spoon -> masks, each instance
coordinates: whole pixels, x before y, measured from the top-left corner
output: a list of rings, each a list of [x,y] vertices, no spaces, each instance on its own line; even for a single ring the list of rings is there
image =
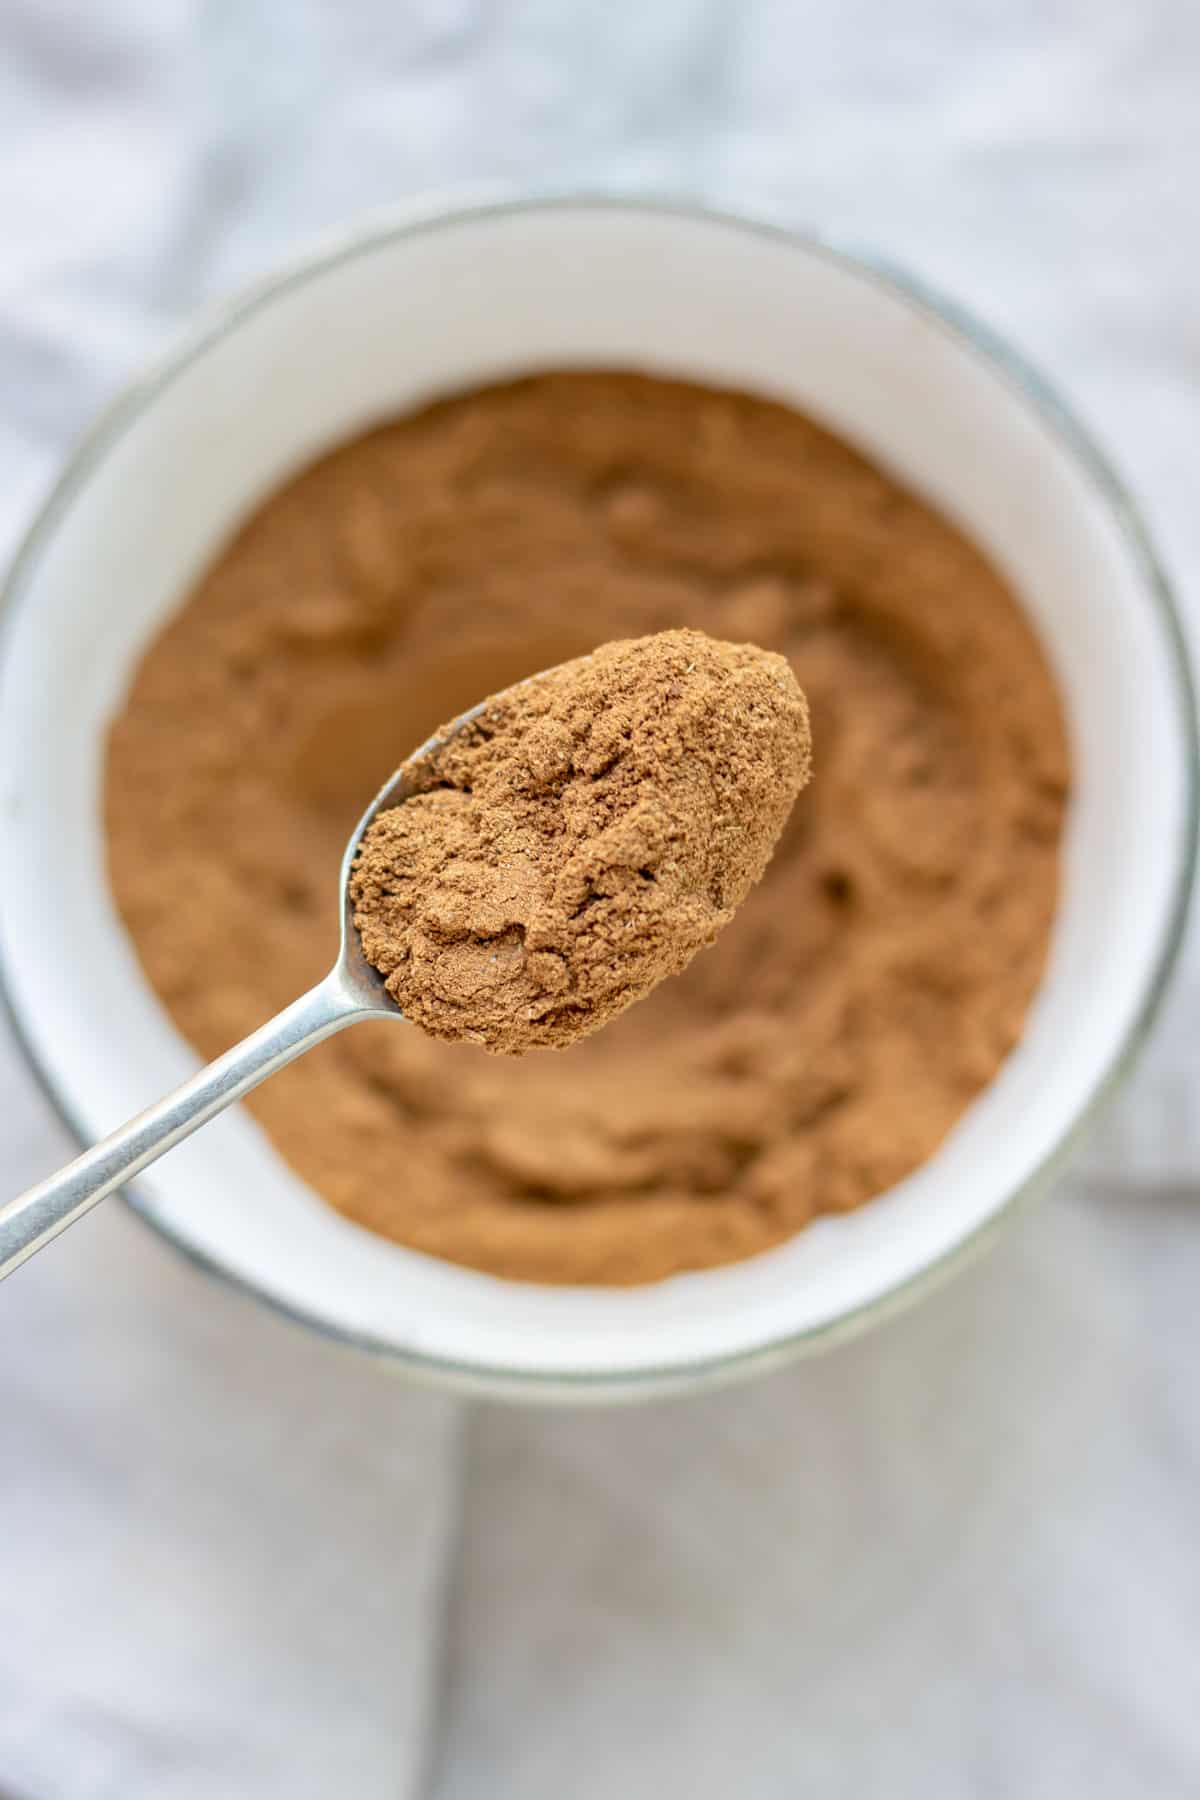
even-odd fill
[[[0,1207],[0,1280],[99,1202],[268,1077],[323,1040],[362,1018],[404,1018],[384,986],[383,978],[365,958],[354,919],[348,883],[362,837],[378,813],[406,801],[420,786],[419,763],[444,747],[483,712],[486,701],[471,708],[422,745],[384,784],[351,834],[340,866],[341,936],[337,961],[327,977],[250,1035],[55,1174]]]

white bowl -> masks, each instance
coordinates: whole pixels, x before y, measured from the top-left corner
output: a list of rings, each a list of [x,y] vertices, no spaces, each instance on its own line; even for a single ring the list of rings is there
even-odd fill
[[[632,1290],[537,1288],[445,1265],[374,1237],[331,1211],[284,1165],[249,1115],[229,1113],[158,1164],[130,1196],[141,1213],[188,1253],[309,1325],[458,1382],[523,1396],[609,1397],[689,1385],[826,1342],[943,1268],[1047,1173],[1141,1035],[1177,946],[1196,837],[1193,704],[1172,607],[1129,503],[1094,449],[1030,372],[958,313],[881,267],[758,224],[681,209],[608,200],[555,200],[480,208],[366,229],[261,286],[206,326],[118,404],[79,451],[21,551],[9,582],[10,628],[0,690],[0,876],[4,981],[31,1060],[79,1137],[97,1136],[189,1072],[195,1061],[144,980],[107,888],[100,807],[103,736],[143,647],[229,530],[298,465],[370,423],[450,390],[551,366],[634,367],[740,387],[796,404],[844,434],[963,525],[1016,586],[1043,641],[1066,697],[1077,783],[1068,829],[1064,891],[1048,970],[1021,1045],[938,1153],[909,1179],[855,1214],[821,1219],[791,1242],[747,1262]]]

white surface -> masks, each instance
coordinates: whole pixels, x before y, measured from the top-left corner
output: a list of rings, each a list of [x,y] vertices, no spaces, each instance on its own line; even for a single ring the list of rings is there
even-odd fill
[[[733,1392],[596,1415],[491,1412],[476,1429],[438,1800],[612,1800],[613,1796],[770,1800],[1192,1800],[1200,1764],[1194,1571],[1198,1430],[1194,1370],[1177,1359],[1194,1338],[1200,1247],[1193,1196],[1128,1201],[1079,1191],[1024,1219],[987,1259],[915,1311],[841,1350]]]
[[[118,1206],[96,1213],[5,1290],[0,1307],[0,1560],[5,1628],[0,1635],[0,1793],[15,1799],[214,1800],[215,1796],[278,1794],[291,1800],[416,1795],[440,1645],[441,1580],[456,1524],[459,1416],[445,1400],[405,1388],[379,1368],[289,1328],[189,1269]],[[59,1139],[37,1154],[5,1155],[5,1182],[29,1180],[67,1147]]]
[[[1187,737],[1163,614],[1108,493],[1007,374],[908,297],[830,255],[724,222],[658,211],[563,205],[469,215],[346,250],[261,296],[177,363],[89,452],[19,576],[0,687],[0,864],[5,962],[15,1006],[40,1060],[92,1138],[186,1072],[194,1060],[146,985],[107,891],[100,798],[106,728],[146,639],[178,601],[201,562],[281,475],[368,422],[432,395],[546,364],[653,368],[772,394],[805,406],[895,468],[961,521],[1005,564],[1051,648],[1069,708],[1076,768],[1066,878],[1049,973],[1020,1049],[936,1156],[893,1192],[854,1214],[821,1221],[778,1250],[735,1266],[632,1290],[560,1291],[490,1279],[393,1247],[339,1219],[304,1187],[249,1118],[227,1115],[152,1169],[142,1202],[194,1250],[323,1326],[487,1375],[622,1379],[715,1362],[818,1332],[872,1305],[940,1262],[993,1217],[1053,1153],[1121,1052],[1156,973],[1173,917],[1185,847]]]
[[[658,1792],[875,1800],[1062,1800],[1190,1800],[1196,1789],[1194,1526],[1200,1490],[1195,1388],[1200,1130],[1193,1034],[1200,967],[1194,956],[1151,1054],[1090,1163],[1114,1184],[1064,1187],[981,1267],[884,1332],[759,1387],[626,1416],[484,1414],[478,1428],[435,1800]],[[889,250],[977,306],[1063,380],[1132,478],[1189,596],[1200,568],[1195,222],[1200,15],[1189,0],[951,6],[940,0],[720,8],[711,0],[663,0],[614,26],[611,7],[535,0],[504,10],[433,0],[398,12],[390,0],[198,9],[185,0],[90,7],[15,0],[0,18],[0,377],[0,529],[10,538],[76,430],[182,310],[354,209],[455,180],[609,177],[750,194]],[[239,1497],[203,1579],[217,1596],[201,1654],[189,1663],[191,1537],[158,1530],[197,1486],[185,1342],[220,1306],[114,1210],[50,1253],[90,1260],[103,1231],[118,1265],[140,1244],[131,1290],[103,1309],[45,1258],[22,1275],[27,1300],[0,1305],[0,1580],[3,1584],[0,1780],[20,1800],[306,1792],[295,1778],[347,1732],[312,1615],[257,1632],[250,1617],[268,1580],[269,1517],[250,1489],[245,1436],[215,1446],[199,1490]],[[348,1634],[338,1664],[357,1674],[375,1760],[320,1792],[403,1793],[423,1734],[388,1733],[390,1709]],[[64,1147],[10,1053],[0,1065],[0,1145],[15,1183],[49,1167]],[[159,1384],[152,1439],[90,1407],[48,1411],[78,1349],[97,1384],[117,1343],[135,1419]],[[334,1546],[354,1571],[342,1601],[348,1626],[372,1619],[372,1523],[356,1514]],[[421,1521],[381,1467],[361,1483],[399,1545]],[[425,1648],[391,1590],[398,1692]],[[134,1522],[146,1582],[131,1616],[126,1562],[110,1553]],[[253,1753],[233,1767],[224,1747],[253,1740],[265,1692],[288,1697]],[[257,1328],[230,1341],[236,1367],[262,1353]],[[224,1716],[186,1711],[215,1681]],[[11,1500],[16,1462],[39,1520]],[[286,1395],[294,1373],[268,1363],[265,1386]],[[60,1581],[59,1520],[76,1556]],[[131,1469],[151,1492],[139,1512]]]

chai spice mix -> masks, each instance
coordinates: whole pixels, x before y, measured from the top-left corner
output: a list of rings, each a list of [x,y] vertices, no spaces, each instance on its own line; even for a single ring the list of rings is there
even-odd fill
[[[475,720],[413,766],[420,790],[377,816],[364,835],[349,884],[364,953],[407,1018],[439,1039],[472,1041],[501,1054],[567,1046],[607,1024],[712,943],[761,876],[811,764],[807,704],[785,659],[753,647],[722,644],[693,629],[607,644],[490,699]]]
[[[149,977],[186,1037],[214,1056],[326,972],[336,949],[336,871],[345,840],[372,791],[435,727],[487,694],[609,641],[689,627],[786,655],[810,704],[817,775],[790,817],[764,877],[715,944],[630,1011],[564,1053],[499,1058],[389,1022],[356,1026],[282,1072],[246,1101],[283,1155],[333,1205],[370,1228],[424,1251],[507,1276],[554,1282],[633,1283],[748,1256],[794,1234],[815,1214],[857,1207],[927,1158],[1015,1044],[1043,966],[1055,905],[1068,760],[1054,683],[1019,606],[991,566],[957,531],[834,436],[778,404],[621,373],[552,374],[460,396],[365,435],[307,469],[251,517],[149,649],[111,736],[106,800],[113,890]]]

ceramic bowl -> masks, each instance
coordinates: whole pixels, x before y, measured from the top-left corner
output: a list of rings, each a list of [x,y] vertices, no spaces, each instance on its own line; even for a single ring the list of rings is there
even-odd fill
[[[0,882],[4,984],[22,1039],[50,1095],[81,1140],[97,1136],[184,1076],[196,1062],[145,982],[107,887],[100,805],[103,737],[143,648],[223,539],[275,486],[319,452],[376,421],[449,391],[552,366],[631,367],[747,389],[809,410],[943,510],[992,556],[1025,605],[1062,686],[1076,767],[1062,898],[1047,971],[1020,1046],[930,1162],[856,1214],[821,1219],[789,1243],[744,1263],[632,1290],[556,1289],[513,1283],[449,1266],[378,1239],[331,1211],[286,1167],[245,1112],[227,1114],[158,1164],[128,1195],[140,1215],[198,1261],[313,1328],[457,1383],[517,1397],[614,1398],[693,1386],[827,1344],[946,1270],[1048,1176],[1139,1043],[1177,947],[1193,861],[1196,799],[1194,710],[1173,606],[1131,504],[1097,450],[1030,369],[958,310],[879,263],[758,223],[691,209],[602,199],[554,199],[413,216],[361,229],[282,272],[210,319],[118,403],[79,449],[22,548],[8,580],[6,648],[0,685]]]

